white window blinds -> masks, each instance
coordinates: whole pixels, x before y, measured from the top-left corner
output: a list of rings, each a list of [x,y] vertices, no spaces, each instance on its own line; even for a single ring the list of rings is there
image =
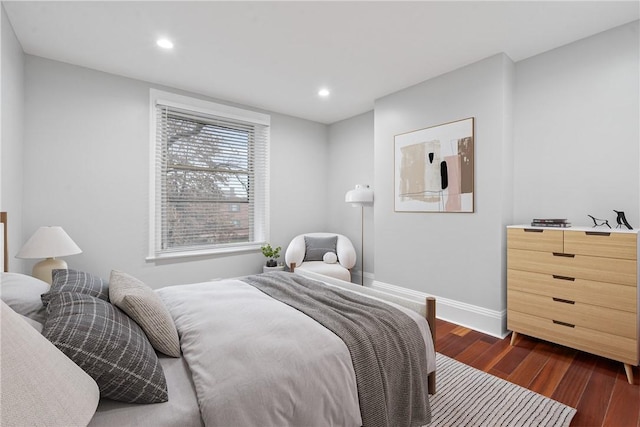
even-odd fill
[[[155,104],[155,173],[155,256],[238,247],[253,243],[260,243],[266,240],[268,201],[268,159],[269,125],[237,118],[232,115],[217,115],[200,109],[158,100]]]

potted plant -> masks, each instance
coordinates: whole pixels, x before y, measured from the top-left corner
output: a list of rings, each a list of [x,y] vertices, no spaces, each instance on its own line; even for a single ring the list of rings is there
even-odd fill
[[[274,249],[269,243],[267,243],[261,247],[262,252],[264,256],[268,259],[266,263],[266,267],[277,267],[276,259],[280,256],[281,247],[279,246]]]

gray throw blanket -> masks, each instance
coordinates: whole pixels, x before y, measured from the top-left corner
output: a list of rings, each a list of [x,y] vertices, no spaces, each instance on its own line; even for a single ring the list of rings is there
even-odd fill
[[[251,276],[240,279],[270,296],[306,314],[340,337],[349,349],[355,372],[361,416],[364,427],[381,427],[422,426],[431,422],[427,383],[427,365],[425,343],[414,320],[396,308],[376,300],[337,288],[331,287],[298,275],[284,272],[272,272],[264,274]]]

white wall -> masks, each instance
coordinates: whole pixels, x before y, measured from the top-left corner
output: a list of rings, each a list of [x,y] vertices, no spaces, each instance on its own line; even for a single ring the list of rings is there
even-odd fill
[[[504,228],[512,219],[509,212],[512,201],[510,177],[513,160],[509,157],[511,140],[511,94],[513,87],[513,62],[502,53],[377,100],[375,104],[375,240],[376,244],[375,259],[376,280],[482,308],[500,314],[505,308],[505,281]],[[394,135],[475,116],[475,213],[416,213],[394,212]]]
[[[360,213],[344,203],[344,193],[358,182],[374,186],[375,206],[365,209],[365,271],[375,275],[376,283],[403,286],[409,294],[433,294],[463,312],[470,310],[481,317],[498,319],[505,314],[505,224],[528,221],[534,216],[566,216],[576,223],[585,223],[587,212],[614,220],[612,209],[624,209],[632,225],[639,226],[640,172],[638,84],[638,21],[514,64],[504,55],[497,55],[377,100],[374,111],[328,126],[272,113],[271,243],[285,247],[294,235],[313,230],[333,230],[348,235],[360,251]],[[26,55],[25,119],[20,117],[20,93],[2,97],[3,122],[7,103],[12,106],[16,124],[25,121],[24,222],[20,245],[40,224],[62,224],[83,249],[84,254],[67,258],[71,266],[106,275],[111,268],[124,269],[155,286],[258,272],[264,259],[258,253],[154,264],[144,262],[147,249],[148,83],[107,74]],[[393,211],[393,138],[396,134],[472,116],[476,118],[475,175],[475,214],[397,213]],[[21,85],[21,52],[13,42],[13,55],[6,48],[6,28],[3,24],[2,80]],[[12,145],[11,164],[21,164],[20,144]],[[12,79],[5,76],[6,59],[11,58]],[[2,186],[5,191],[7,171],[3,157]],[[11,130],[19,141],[20,125]],[[7,145],[3,126],[3,155]],[[8,200],[4,191],[1,199],[3,207]],[[487,332],[500,334],[499,326]]]
[[[515,220],[524,224],[534,217],[566,217],[575,225],[590,224],[587,214],[610,220],[609,224],[615,224],[616,215],[612,210],[623,210],[632,226],[640,227],[640,200],[639,69],[639,24],[631,23],[553,50],[517,63],[515,122]]]
[[[323,230],[327,228],[328,222],[325,209],[327,204],[326,179],[328,158],[327,153],[328,127],[320,123],[272,113],[271,126],[271,245],[282,246],[280,261],[284,262],[284,253],[291,239],[297,235],[312,230]]]
[[[329,125],[329,141],[326,180],[328,202],[327,207],[328,231],[339,233],[349,237],[356,249],[357,257],[357,262],[352,272],[352,281],[360,283],[362,268],[362,235],[364,235],[364,262],[366,283],[370,281],[375,273],[374,266],[374,255],[375,251],[373,206],[365,206],[363,210],[345,203],[345,193],[354,188],[356,184],[367,184],[373,187],[374,175],[373,166],[374,144],[374,115],[372,111]],[[362,214],[364,214],[364,234],[362,230]]]
[[[220,277],[230,277],[260,272],[265,259],[259,251],[238,255],[216,256],[157,262],[146,262],[148,236],[149,100],[149,83],[26,55],[25,142],[24,194],[24,240],[41,225],[61,225],[83,250],[82,254],[65,258],[71,268],[79,268],[107,277],[113,267],[128,272],[153,286],[200,281]],[[294,235],[312,228],[326,227],[324,191],[309,191],[325,186],[327,126],[313,122],[272,113],[271,144],[271,243],[285,247]],[[169,92],[173,89],[156,87]]]
[[[9,227],[8,234],[9,256],[8,262],[10,271],[21,271],[24,261],[16,259],[15,255],[24,242],[22,238],[23,175],[22,170],[23,163],[24,95],[24,54],[5,12],[4,6],[0,5],[1,23],[1,107],[0,121],[1,125],[0,160],[0,210],[8,212],[8,219]]]
[[[375,266],[375,285],[414,298],[429,294],[438,296],[441,317],[497,335],[503,334],[506,303],[506,249],[505,224],[529,222],[533,217],[567,217],[576,224],[587,224],[589,213],[615,223],[614,209],[625,211],[630,222],[637,228],[640,224],[640,183],[639,36],[637,21],[513,64],[504,54],[495,56],[377,100],[374,111],[375,145],[373,168],[375,172],[374,240]],[[476,117],[476,214],[437,214],[393,213],[393,135],[470,116]],[[352,138],[366,154],[366,145],[353,135],[366,135],[367,122],[354,118],[330,126],[330,159],[334,158],[342,144]],[[330,203],[331,219],[336,226],[356,227],[352,219]],[[357,151],[344,159],[366,174],[368,158]]]

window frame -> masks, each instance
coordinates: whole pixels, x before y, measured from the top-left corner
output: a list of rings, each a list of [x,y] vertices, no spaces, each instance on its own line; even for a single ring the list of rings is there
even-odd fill
[[[243,252],[259,250],[264,243],[269,240],[269,174],[270,130],[270,116],[265,114],[191,97],[159,90],[151,88],[150,92],[149,177],[149,236],[147,261],[163,259],[179,258]],[[254,220],[254,228],[253,233],[256,238],[253,242],[221,244],[200,249],[176,250],[163,252],[160,246],[162,239],[162,219],[157,211],[158,197],[162,198],[161,189],[158,183],[162,175],[161,167],[157,164],[156,152],[157,148],[156,131],[158,123],[157,110],[157,103],[168,106],[214,116],[267,126],[266,145],[264,152],[264,169],[261,173],[265,179],[261,188],[255,190],[256,203],[254,207],[254,218],[259,215],[262,219],[258,221]]]

